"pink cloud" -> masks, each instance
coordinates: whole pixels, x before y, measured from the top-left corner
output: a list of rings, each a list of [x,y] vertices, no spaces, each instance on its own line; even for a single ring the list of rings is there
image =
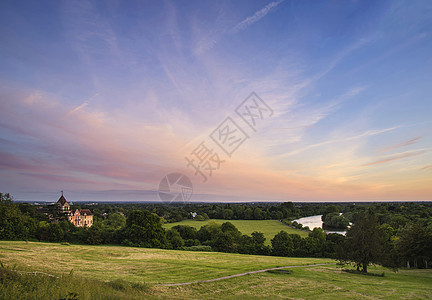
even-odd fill
[[[245,144],[233,158],[228,160],[206,184],[201,183],[201,178],[194,176],[192,169],[186,167],[185,156],[196,143],[186,144],[199,135],[198,142],[206,138],[206,127],[189,129],[192,125],[180,115],[172,120],[168,112],[159,111],[162,120],[158,122],[150,122],[145,118],[135,118],[123,111],[97,111],[94,105],[75,111],[65,119],[65,115],[73,109],[59,102],[55,96],[39,93],[17,92],[8,94],[0,104],[0,129],[4,134],[1,140],[0,167],[8,176],[2,180],[0,187],[11,189],[14,185],[17,190],[63,189],[76,190],[156,190],[160,180],[168,173],[176,171],[187,174],[195,184],[196,194],[237,195],[246,199],[269,200],[335,200],[370,199],[377,196],[384,197],[388,195],[383,192],[388,183],[379,184],[371,181],[358,182],[352,181],[342,182],[335,176],[321,176],[296,169],[290,170],[290,166],[272,166],[271,159],[250,145]],[[398,154],[364,165],[364,167],[420,154],[424,152]],[[422,187],[418,193],[426,190]]]
[[[421,151],[405,153],[394,155],[390,157],[378,160],[370,163],[364,164],[363,163],[362,167],[375,165],[384,163],[392,161],[401,159],[415,156],[420,155],[426,152],[427,151],[423,150]]]
[[[60,179],[62,174],[73,181],[79,180],[79,173],[106,177],[107,179],[129,181],[131,185],[143,184],[147,182],[155,183],[173,168],[171,166],[177,161],[181,164],[182,153],[178,150],[185,143],[183,138],[175,134],[171,126],[151,126],[144,120],[130,119],[127,114],[115,111],[115,116],[93,111],[76,110],[65,119],[66,112],[71,109],[60,103],[51,95],[40,93],[27,94],[20,91],[10,92],[0,106],[0,119],[8,126],[1,126],[2,130],[7,130],[8,135],[1,141],[3,145],[14,144],[9,149],[20,149],[13,153],[6,151],[0,152],[0,168],[16,172],[31,172],[33,177],[41,173],[41,179],[49,171]],[[21,122],[15,122],[18,117]]]
[[[432,170],[432,165],[428,165],[423,167],[422,166],[421,170]]]
[[[416,143],[423,137],[416,137],[408,140],[394,145],[381,149],[380,152],[387,152],[400,148],[405,147]]]

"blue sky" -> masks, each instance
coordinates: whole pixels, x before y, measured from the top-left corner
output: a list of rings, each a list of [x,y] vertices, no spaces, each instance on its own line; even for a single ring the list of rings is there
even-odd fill
[[[190,177],[194,185],[194,200],[360,201],[365,200],[432,200],[431,118],[432,42],[432,3],[428,1],[286,1],[1,1],[0,6],[0,191],[12,193],[19,200],[55,200],[61,189],[76,200],[148,200],[154,197],[160,181],[169,172],[181,172]],[[275,113],[261,122],[256,132],[246,129],[250,138],[228,158],[208,136],[227,116],[236,117],[234,109],[254,91]],[[204,182],[184,160],[202,140],[226,161]]]

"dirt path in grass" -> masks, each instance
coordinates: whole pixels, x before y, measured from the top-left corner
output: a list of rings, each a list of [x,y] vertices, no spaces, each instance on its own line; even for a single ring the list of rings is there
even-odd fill
[[[231,275],[218,278],[211,279],[198,281],[194,281],[181,283],[161,284],[157,284],[156,286],[163,286],[167,287],[172,286],[180,286],[189,285],[197,283],[204,283],[211,282],[228,279],[247,275],[252,274],[260,273],[275,270],[288,269],[292,268],[307,267],[330,265],[335,264],[333,263],[323,263],[321,264],[297,265],[293,266],[278,267],[259,270],[241,273],[239,274]]]

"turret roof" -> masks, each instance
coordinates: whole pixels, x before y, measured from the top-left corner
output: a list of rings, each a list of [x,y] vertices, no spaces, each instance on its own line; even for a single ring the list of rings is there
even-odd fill
[[[62,205],[63,207],[67,202],[64,196],[62,195],[57,202],[58,203]]]

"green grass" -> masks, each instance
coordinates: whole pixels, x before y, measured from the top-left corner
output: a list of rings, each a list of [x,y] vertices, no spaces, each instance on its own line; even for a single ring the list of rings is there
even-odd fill
[[[248,299],[271,298],[332,299],[356,299],[360,298],[377,299],[431,299],[432,291],[432,270],[401,270],[397,273],[378,267],[371,267],[369,272],[380,273],[385,272],[385,277],[367,276],[343,272],[335,265],[292,268],[289,273],[271,272],[258,273],[215,282],[170,287],[156,286],[157,283],[171,283],[210,279],[249,271],[281,266],[289,266],[333,262],[328,259],[306,258],[290,258],[259,256],[206,252],[195,252],[111,246],[64,245],[51,243],[21,242],[0,241],[0,261],[11,269],[26,271],[41,271],[61,277],[57,279],[42,275],[16,275],[0,276],[0,299],[58,299],[65,296],[68,292],[77,292],[79,299],[140,299],[147,298],[160,299],[212,299],[223,298]],[[69,275],[73,268],[73,276]]]
[[[176,288],[166,288],[156,287],[157,295],[171,299],[181,299],[190,298],[199,299],[211,297],[213,299],[221,298],[236,299],[260,299],[264,298],[279,299],[293,298],[298,299],[432,299],[432,270],[403,270],[397,273],[386,271],[385,277],[380,277],[357,275],[342,272],[335,266],[318,266],[311,268],[299,268],[291,269],[289,274],[269,272],[234,278],[229,280]],[[372,272],[380,273],[385,271],[381,268],[371,268]]]
[[[269,245],[271,244],[271,240],[276,234],[282,230],[286,231],[290,234],[298,234],[302,237],[306,237],[308,233],[304,231],[292,228],[276,220],[230,220],[214,219],[212,220],[202,221],[188,220],[184,220],[180,222],[170,223],[164,224],[165,229],[169,229],[177,225],[186,225],[194,227],[198,229],[207,224],[211,221],[215,221],[219,223],[230,222],[239,229],[241,233],[249,235],[253,232],[256,231],[262,232],[266,238],[266,244]]]
[[[15,265],[26,268],[30,266],[32,271],[42,271],[53,274],[69,273],[72,269],[75,275],[102,280],[124,279],[133,282],[144,282],[153,284],[162,283],[173,283],[209,279],[255,270],[281,266],[300,265],[332,261],[313,258],[292,258],[218,253],[220,252],[207,252],[181,251],[115,246],[98,246],[76,245],[67,246],[55,243],[21,242],[10,242],[0,241],[0,261],[10,266]]]

